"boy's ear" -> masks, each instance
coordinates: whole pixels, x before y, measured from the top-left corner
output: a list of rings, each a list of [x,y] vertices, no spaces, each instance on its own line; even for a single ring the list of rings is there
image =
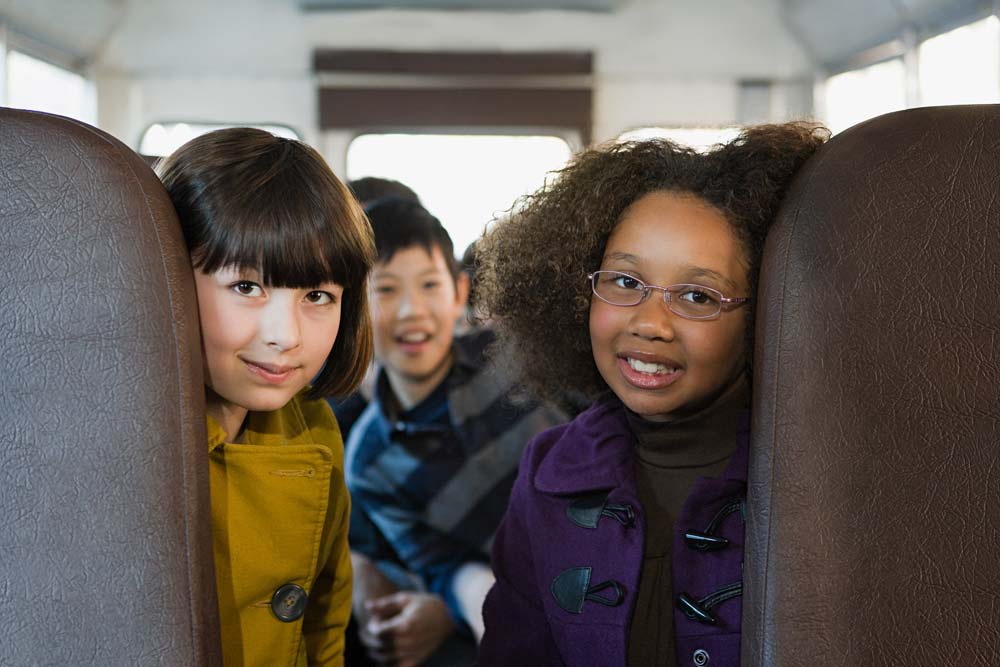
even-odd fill
[[[470,289],[470,283],[469,274],[465,271],[459,271],[455,280],[456,286],[457,302],[463,309],[467,305]]]

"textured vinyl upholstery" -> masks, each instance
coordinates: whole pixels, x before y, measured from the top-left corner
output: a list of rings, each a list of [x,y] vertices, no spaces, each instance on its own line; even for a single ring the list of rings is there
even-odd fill
[[[113,138],[84,124],[56,116],[0,108],[0,346],[3,352],[0,404],[0,665],[218,665],[218,627],[212,563],[201,367],[193,281],[175,214],[159,181],[142,159]]]
[[[1000,106],[917,109],[879,117],[835,137],[807,165],[794,184],[767,245],[758,313],[753,432],[745,580],[743,667],[767,665],[1000,665]]]

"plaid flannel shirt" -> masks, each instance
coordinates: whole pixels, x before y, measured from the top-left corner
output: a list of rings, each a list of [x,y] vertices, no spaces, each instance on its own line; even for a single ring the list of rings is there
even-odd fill
[[[345,475],[352,499],[350,548],[374,560],[385,574],[403,588],[418,588],[442,595],[458,624],[464,625],[450,582],[459,567],[470,560],[488,563],[492,540],[506,508],[522,450],[534,435],[567,419],[558,411],[517,394],[509,373],[484,361],[484,349],[493,339],[492,332],[478,331],[454,339],[454,364],[444,381],[427,399],[410,410],[393,415],[391,393],[384,371],[379,373],[375,397],[352,427],[346,446]]]

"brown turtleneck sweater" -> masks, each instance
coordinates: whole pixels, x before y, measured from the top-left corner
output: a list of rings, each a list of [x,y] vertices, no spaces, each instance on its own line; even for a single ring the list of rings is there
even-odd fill
[[[646,525],[646,541],[637,597],[629,634],[627,663],[629,667],[676,666],[671,558],[674,524],[698,477],[716,477],[723,473],[738,445],[739,418],[749,408],[749,391],[745,375],[707,407],[695,414],[670,422],[650,422],[629,411],[628,419],[637,441],[634,464],[639,498],[643,506]],[[704,526],[684,527],[703,530]]]

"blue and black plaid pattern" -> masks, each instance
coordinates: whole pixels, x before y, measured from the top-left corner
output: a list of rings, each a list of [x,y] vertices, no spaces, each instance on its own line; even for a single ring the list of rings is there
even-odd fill
[[[484,349],[492,340],[492,333],[481,331],[456,339],[454,365],[444,383],[423,402],[408,411],[392,415],[388,384],[383,372],[377,381],[376,397],[353,426],[347,444],[345,472],[352,499],[350,547],[378,562],[383,572],[404,586],[415,575],[421,587],[443,596],[456,619],[460,619],[451,590],[451,577],[465,561],[488,562],[493,536],[506,509],[522,449],[535,434],[566,419],[561,413],[517,394],[507,373],[484,361]]]

